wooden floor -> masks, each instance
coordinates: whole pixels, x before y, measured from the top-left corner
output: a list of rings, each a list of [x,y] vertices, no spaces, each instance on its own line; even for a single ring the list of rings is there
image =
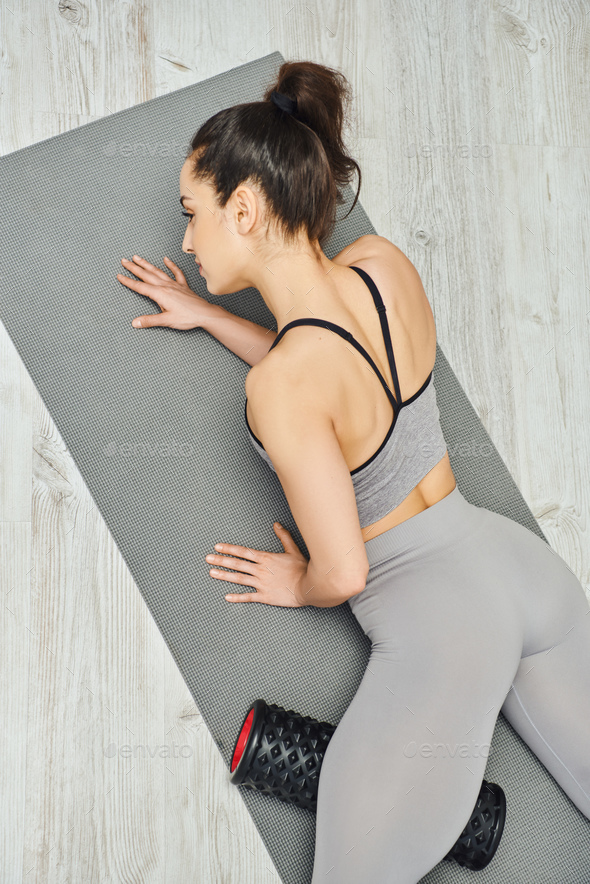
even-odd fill
[[[590,580],[590,224],[590,2],[509,3],[341,2],[308,4],[155,2],[97,3],[9,0],[0,13],[0,154],[4,154],[278,50],[288,59],[312,59],[343,70],[355,94],[346,143],[363,168],[362,203],[378,232],[395,242],[419,269],[436,318],[439,343],[549,541],[588,588]],[[67,450],[5,331],[0,324],[0,506],[2,610],[2,727],[0,880],[4,882],[197,882],[201,884],[279,884],[275,868],[173,661]],[[36,231],[32,226],[28,248],[35,262]]]

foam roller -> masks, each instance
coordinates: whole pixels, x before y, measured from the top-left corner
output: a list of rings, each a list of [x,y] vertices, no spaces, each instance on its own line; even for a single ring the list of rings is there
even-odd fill
[[[243,721],[232,754],[230,782],[236,786],[242,785],[301,807],[316,812],[319,777],[324,754],[336,726],[257,699],[250,707]],[[501,786],[483,780],[475,807],[465,828],[454,846],[444,858],[476,872],[486,867],[495,854],[503,832],[506,813],[506,798]]]

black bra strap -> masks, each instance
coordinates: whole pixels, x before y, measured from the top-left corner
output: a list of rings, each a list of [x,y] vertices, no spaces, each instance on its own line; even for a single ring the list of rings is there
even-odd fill
[[[402,400],[393,351],[389,327],[386,317],[386,308],[376,285],[367,272],[358,267],[350,265],[352,269],[356,271],[366,283],[372,295],[377,310],[379,314],[380,321],[385,344],[395,392],[398,401],[401,405]]]
[[[350,332],[338,325],[328,320],[316,318],[300,318],[294,320],[283,327],[275,339],[269,350],[269,352],[279,341],[286,331],[290,328],[301,325],[313,325],[322,327],[332,331],[338,334],[349,342],[360,352],[369,363],[379,378],[386,392],[395,413],[400,406],[401,400],[401,395],[399,392],[399,384],[396,392],[399,397],[399,401],[396,401],[385,379],[374,362],[371,357],[365,349],[353,336]],[[397,384],[397,376],[395,373],[394,380]]]

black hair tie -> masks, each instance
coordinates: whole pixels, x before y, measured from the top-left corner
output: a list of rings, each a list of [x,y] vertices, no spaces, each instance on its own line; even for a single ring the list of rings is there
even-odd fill
[[[289,114],[293,114],[297,109],[297,100],[289,98],[289,97],[275,90],[273,90],[271,94],[271,99],[280,109]]]

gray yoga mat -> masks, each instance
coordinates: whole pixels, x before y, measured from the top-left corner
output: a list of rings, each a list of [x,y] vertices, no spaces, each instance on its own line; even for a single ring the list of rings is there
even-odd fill
[[[244,380],[249,367],[204,330],[132,329],[131,318],[159,308],[116,281],[121,258],[139,254],[164,269],[164,254],[181,265],[192,288],[199,294],[272,329],[277,325],[257,292],[251,289],[218,299],[209,295],[192,259],[181,252],[185,220],[180,216],[178,178],[190,137],[203,121],[223,107],[260,98],[285,58],[278,51],[204,81],[116,113],[0,158],[1,251],[0,316],[111,532],[229,768],[231,752],[246,710],[256,697],[337,724],[354,695],[368,661],[369,643],[348,607],[288,609],[262,605],[231,605],[223,599],[230,585],[211,578],[204,557],[220,539],[278,552],[283,550],[271,527],[275,519],[286,525],[307,554],[277,478],[250,446],[244,422]],[[507,794],[507,821],[499,850],[487,869],[475,874],[443,861],[422,880],[429,882],[589,882],[590,825],[502,716],[498,717],[485,778],[500,783]],[[545,538],[443,354],[437,349],[435,383],[445,437],[460,489],[468,500],[509,516]],[[285,884],[306,884],[312,876],[316,815],[240,786],[240,793]],[[351,215],[339,223],[326,251],[329,257],[362,234],[376,232],[359,203]],[[352,204],[353,190],[349,187],[340,219]]]

